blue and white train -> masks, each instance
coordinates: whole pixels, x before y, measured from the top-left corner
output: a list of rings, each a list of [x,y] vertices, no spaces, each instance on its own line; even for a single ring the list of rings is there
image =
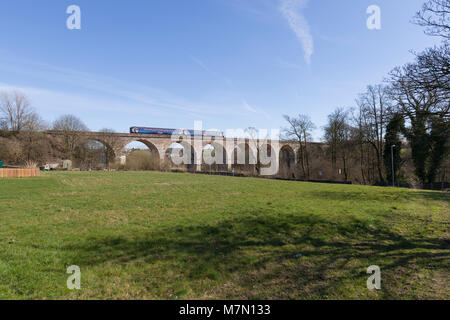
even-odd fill
[[[171,129],[161,128],[141,127],[130,127],[130,134],[147,134],[170,135],[176,135],[199,136],[205,136],[220,137],[224,137],[224,133],[219,131],[205,131],[207,130],[199,131],[191,130]]]

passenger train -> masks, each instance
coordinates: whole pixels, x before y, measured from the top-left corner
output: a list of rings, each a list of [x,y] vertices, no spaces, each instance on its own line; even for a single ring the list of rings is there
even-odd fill
[[[224,133],[219,131],[200,131],[190,130],[172,129],[160,128],[138,127],[130,127],[130,134],[147,134],[170,135],[177,135],[200,136],[224,137]]]

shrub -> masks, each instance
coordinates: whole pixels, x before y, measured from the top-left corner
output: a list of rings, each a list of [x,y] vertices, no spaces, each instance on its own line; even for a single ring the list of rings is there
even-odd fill
[[[125,167],[126,170],[138,171],[143,170],[160,170],[160,165],[159,160],[148,150],[133,150],[127,157],[127,161]]]

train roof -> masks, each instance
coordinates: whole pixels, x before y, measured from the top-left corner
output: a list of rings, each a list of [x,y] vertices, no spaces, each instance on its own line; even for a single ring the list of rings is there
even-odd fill
[[[134,126],[129,129],[135,128],[139,129],[152,130],[156,130],[173,131],[185,131],[183,130],[192,131],[196,131],[192,129],[180,129],[166,128],[148,127],[138,126]],[[202,132],[208,132],[223,133],[222,131],[214,130],[202,130]]]

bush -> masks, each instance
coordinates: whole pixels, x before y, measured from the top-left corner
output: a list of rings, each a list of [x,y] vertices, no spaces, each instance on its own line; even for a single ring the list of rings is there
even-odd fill
[[[160,170],[160,163],[158,159],[148,150],[133,150],[127,157],[127,161],[125,167],[126,170],[138,171],[143,170]]]

